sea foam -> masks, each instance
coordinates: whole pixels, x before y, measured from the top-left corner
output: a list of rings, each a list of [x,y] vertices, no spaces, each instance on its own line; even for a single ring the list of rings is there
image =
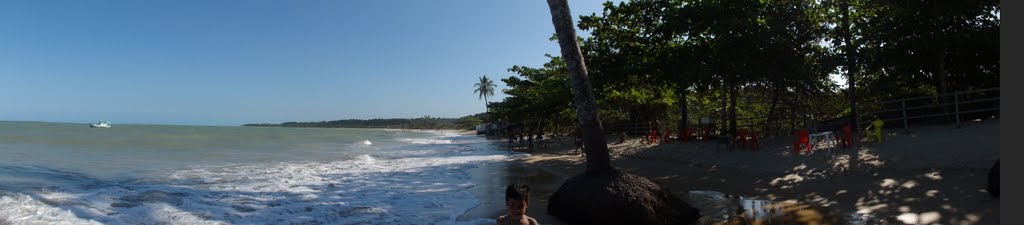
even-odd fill
[[[170,172],[157,178],[129,181],[108,181],[109,185],[56,187],[52,189],[22,191],[29,194],[16,193],[0,194],[0,217],[14,224],[45,224],[60,223],[83,224],[149,224],[160,223],[183,224],[286,224],[291,223],[314,224],[490,224],[494,220],[484,218],[466,221],[455,221],[456,217],[479,204],[479,200],[466,190],[475,186],[467,170],[484,163],[504,162],[524,155],[512,155],[499,151],[469,151],[470,147],[462,145],[449,151],[434,155],[388,159],[366,154],[340,161],[328,162],[287,162],[202,166]],[[400,141],[416,144],[451,144],[453,140],[447,139],[409,139]]]
[[[440,139],[415,138],[398,138],[395,140],[402,142],[414,144],[453,144],[452,140]]]

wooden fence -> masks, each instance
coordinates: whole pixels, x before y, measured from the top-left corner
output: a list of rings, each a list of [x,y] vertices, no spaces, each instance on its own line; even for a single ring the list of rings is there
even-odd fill
[[[885,122],[896,122],[909,132],[911,124],[934,124],[953,123],[959,128],[964,120],[979,119],[986,117],[997,116],[999,111],[999,87],[977,90],[956,92],[940,95],[914,97],[901,99],[881,101],[864,104],[858,107],[862,113],[859,114],[859,128],[863,128],[870,124],[875,117]]]

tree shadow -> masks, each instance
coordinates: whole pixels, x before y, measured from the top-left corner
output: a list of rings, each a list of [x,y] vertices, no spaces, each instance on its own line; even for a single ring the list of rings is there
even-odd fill
[[[669,182],[694,190],[712,190],[741,195],[757,199],[789,201],[838,212],[851,223],[860,224],[893,223],[927,224],[931,223],[954,224],[998,224],[998,200],[988,197],[984,189],[986,168],[961,167],[925,167],[919,168],[894,165],[890,158],[893,153],[879,151],[874,144],[858,149],[837,149],[830,152],[820,151],[809,154],[794,154],[791,143],[784,141],[767,142],[757,151],[715,151],[713,143],[670,143],[639,150],[626,157],[651,163],[674,164],[679,167],[654,167],[634,166],[630,171],[634,173],[652,175],[656,182]],[[650,168],[671,168],[676,171],[648,171]],[[914,165],[927,165],[929,162],[914,162]],[[686,195],[686,191],[676,191],[681,195]]]

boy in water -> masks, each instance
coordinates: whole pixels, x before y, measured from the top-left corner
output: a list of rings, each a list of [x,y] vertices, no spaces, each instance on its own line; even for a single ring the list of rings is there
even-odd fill
[[[533,218],[526,215],[526,210],[529,203],[529,196],[530,188],[528,185],[518,182],[514,182],[507,187],[506,190],[505,200],[508,211],[508,213],[497,218],[497,225],[538,225],[539,223]]]

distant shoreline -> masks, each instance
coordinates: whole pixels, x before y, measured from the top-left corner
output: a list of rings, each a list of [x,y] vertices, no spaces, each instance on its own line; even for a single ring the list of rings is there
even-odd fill
[[[253,125],[247,124],[240,127],[259,127],[282,128],[331,128],[354,129],[359,129],[382,130],[387,130],[410,131],[433,131],[448,132],[457,133],[461,135],[475,135],[477,131],[469,129],[446,129],[424,128],[404,128],[382,127],[313,127],[291,126],[280,126],[258,125]]]
[[[440,130],[444,129],[451,130],[473,130],[474,127],[480,124],[480,115],[473,115],[460,118],[442,118],[426,116],[419,118],[364,119],[349,119],[328,121],[310,122],[286,122],[277,124],[269,123],[257,123],[243,124],[242,127],[304,127],[327,128],[368,128],[391,129],[415,129]]]

